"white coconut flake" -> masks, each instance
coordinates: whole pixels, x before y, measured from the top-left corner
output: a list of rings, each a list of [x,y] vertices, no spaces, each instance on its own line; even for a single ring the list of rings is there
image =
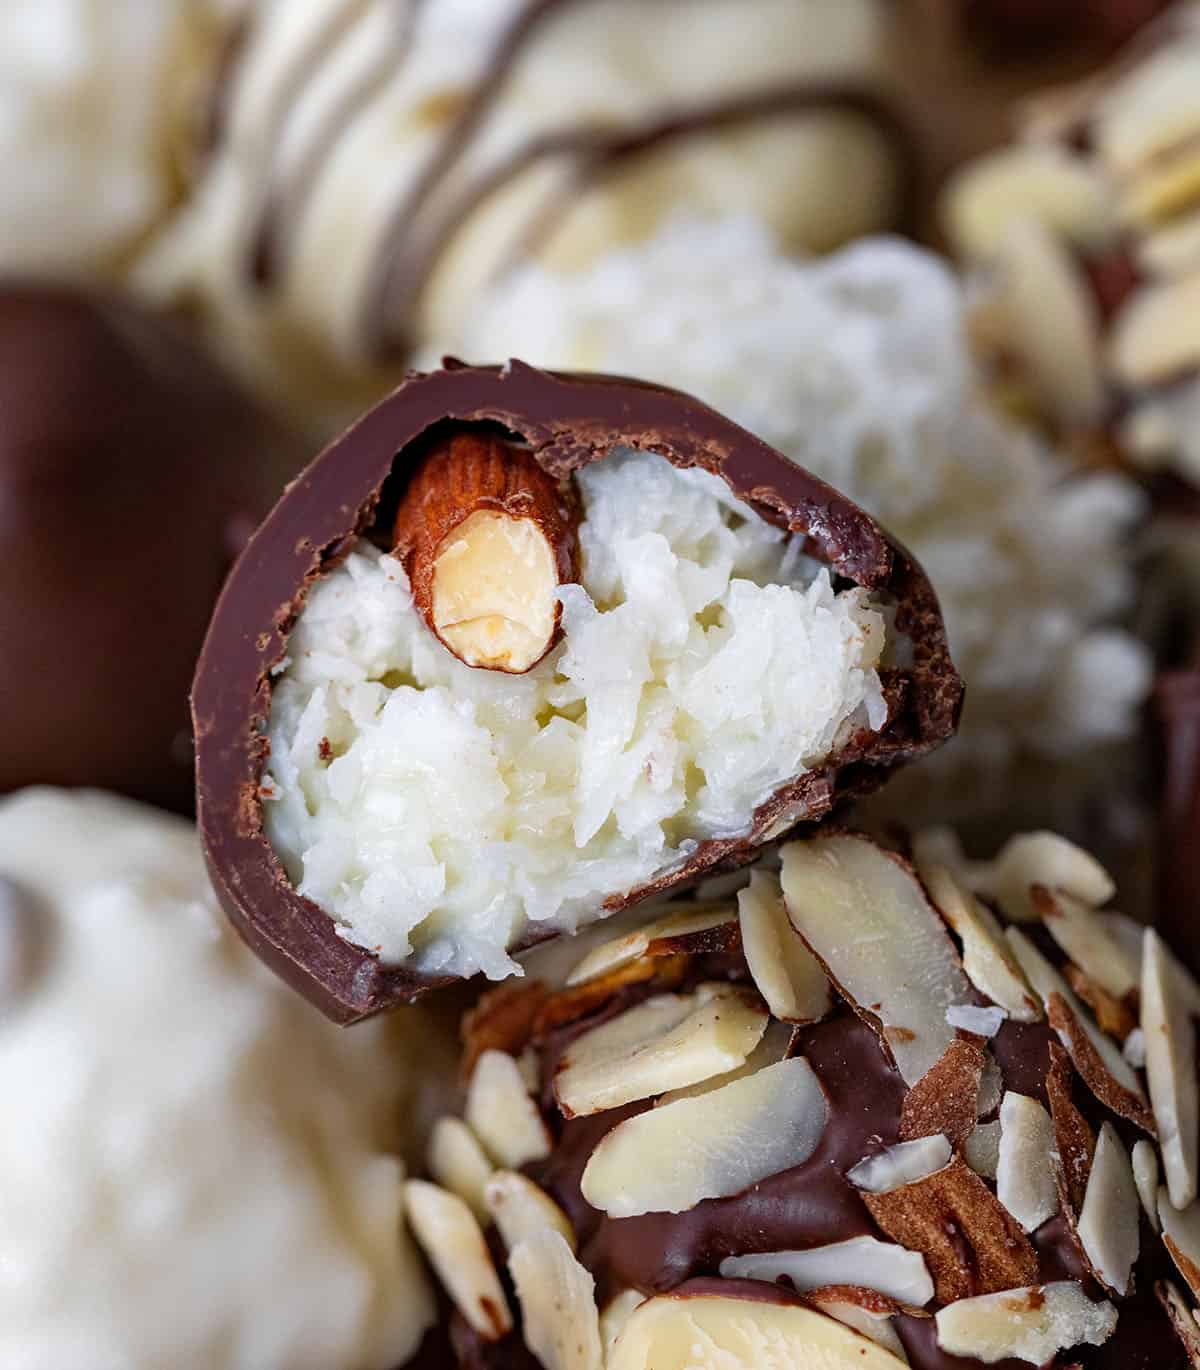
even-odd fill
[[[782,533],[734,498],[720,478],[628,451],[580,472],[582,581],[562,588],[564,641],[523,677],[469,669],[443,649],[416,613],[403,567],[365,542],[315,586],[288,644],[292,662],[274,690],[270,728],[272,804],[265,810],[268,833],[297,888],[335,918],[344,937],[392,963],[413,956],[422,971],[501,977],[517,970],[506,950],[528,930],[571,931],[596,917],[606,897],[642,886],[682,862],[703,839],[743,835],[754,809],[785,782],[824,761],[850,727],[883,725],[886,713],[876,669],[887,637],[884,620],[860,588],[835,591],[826,570],[812,568]]]
[[[980,1006],[964,1004],[950,1007],[946,1012],[946,1021],[953,1027],[986,1038],[990,1038],[996,1035],[1008,1016],[1004,1009],[996,1006]]]

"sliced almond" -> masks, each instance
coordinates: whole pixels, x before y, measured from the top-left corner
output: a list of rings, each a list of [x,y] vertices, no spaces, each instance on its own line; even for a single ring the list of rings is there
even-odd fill
[[[861,1236],[837,1243],[795,1251],[766,1252],[728,1257],[721,1262],[719,1269],[723,1278],[758,1280],[774,1284],[786,1278],[797,1291],[804,1292],[825,1286],[851,1284],[865,1287],[907,1305],[921,1307],[933,1299],[933,1283],[922,1255],[869,1236]]]
[[[1037,998],[1032,994],[993,914],[955,878],[948,867],[934,863],[918,864],[918,870],[936,906],[961,941],[964,971],[977,990],[1005,1010],[1015,1021],[1032,1022],[1043,1016]]]
[[[956,1029],[984,1039],[990,1039],[998,1033],[1009,1016],[1005,1010],[995,1005],[985,1006],[968,1004],[951,1007],[946,1014],[947,1022]]]
[[[1150,229],[1171,221],[1174,216],[1192,209],[1200,197],[1200,155],[1195,142],[1191,142],[1156,161],[1153,166],[1144,167],[1127,185],[1121,201],[1122,216],[1140,229]]]
[[[739,892],[738,901],[742,945],[751,976],[775,1018],[792,1023],[811,1023],[821,1020],[831,1012],[833,1003],[830,984],[822,967],[792,926],[788,917],[778,876],[774,873],[755,870],[748,887]]]
[[[1112,1040],[1103,1034],[1063,978],[1018,928],[1009,927],[1006,935],[1031,985],[1042,997],[1051,1025],[1065,1045],[1077,1070],[1089,1088],[1105,1105],[1153,1135],[1154,1124],[1144,1092],[1135,1073]]]
[[[489,1217],[494,1221],[507,1249],[511,1251],[527,1238],[544,1229],[559,1232],[574,1253],[577,1239],[570,1221],[559,1205],[542,1189],[522,1174],[509,1170],[499,1170],[490,1177],[485,1188],[485,1202]]]
[[[684,906],[629,932],[596,946],[575,966],[566,979],[567,986],[577,986],[610,974],[646,956],[654,943],[684,937],[690,934],[705,932],[736,921],[737,911],[729,904],[690,905]]]
[[[901,1362],[908,1363],[907,1354],[892,1321],[896,1314],[907,1311],[903,1306],[871,1289],[852,1285],[828,1286],[810,1291],[804,1300],[808,1305],[846,1325],[891,1353]]]
[[[987,1118],[994,1114],[999,1107],[1003,1091],[1003,1075],[994,1057],[989,1053],[985,1053],[985,1061],[980,1083],[977,1111],[978,1118]]]
[[[847,1172],[847,1178],[859,1189],[868,1193],[886,1193],[928,1176],[947,1165],[951,1159],[952,1148],[948,1137],[937,1135],[895,1144],[865,1158]]]
[[[510,1331],[513,1324],[508,1302],[479,1225],[467,1204],[455,1195],[423,1180],[406,1181],[404,1188],[406,1210],[411,1230],[454,1304],[473,1330],[486,1341],[497,1341]]]
[[[1139,1139],[1134,1145],[1131,1155],[1131,1165],[1138,1194],[1145,1215],[1156,1233],[1161,1231],[1157,1210],[1157,1194],[1159,1186],[1160,1168],[1157,1149],[1147,1139]]]
[[[1145,1046],[1147,1082],[1157,1128],[1166,1182],[1174,1207],[1186,1208],[1197,1196],[1199,1107],[1195,1029],[1189,1012],[1188,997],[1183,987],[1185,972],[1153,929],[1145,930],[1140,1005]]]
[[[862,1193],[863,1201],[884,1233],[910,1250],[923,1254],[935,1283],[935,1296],[940,1303],[951,1303],[980,1291],[988,1293],[1030,1284],[1038,1277],[1037,1254],[1020,1227],[978,1175],[958,1156],[945,1167],[922,1179],[884,1193]]]
[[[1073,258],[1067,244],[1034,218],[1024,216],[1011,221],[996,250],[999,303],[1007,326],[1010,350],[1022,360],[1022,374],[1030,379],[1060,421],[1067,424],[1088,424],[1100,416],[1104,398],[1098,340],[1100,329],[1097,307],[1082,271]]]
[[[554,1080],[555,1097],[567,1118],[604,1111],[727,1073],[743,1063],[761,1039],[770,1018],[756,995],[732,985],[722,985],[688,995],[658,996],[581,1035],[564,1053]]]
[[[1031,892],[1036,885],[1065,892],[1091,907],[1099,907],[1115,895],[1115,883],[1101,864],[1087,851],[1055,833],[1040,830],[1017,835],[1009,839],[991,863],[977,868],[972,888],[978,893],[995,900],[1007,918],[1015,922],[1039,921],[1040,915]]]
[[[1132,1067],[1139,1070],[1145,1070],[1147,1061],[1146,1041],[1145,1034],[1139,1026],[1128,1033],[1122,1045],[1122,1054]]]
[[[947,1353],[990,1363],[1013,1358],[1039,1365],[1050,1364],[1060,1352],[1079,1345],[1102,1345],[1112,1335],[1117,1323],[1117,1310],[1108,1302],[1092,1302],[1075,1281],[1062,1281],[1044,1285],[1013,1289],[959,1300],[935,1314],[939,1347]]]
[[[1131,957],[1117,940],[1113,938],[1091,907],[1065,891],[1055,891],[1041,885],[1034,885],[1030,891],[1032,900],[1050,934],[1061,949],[1087,976],[1115,998],[1122,999],[1137,988],[1140,970],[1140,958]]]
[[[1063,968],[1063,974],[1072,990],[1091,1011],[1101,1031],[1121,1044],[1124,1057],[1135,1069],[1144,1064],[1144,1056],[1141,1061],[1135,1060],[1137,1045],[1130,1049],[1127,1045],[1130,1035],[1136,1031],[1136,1018],[1132,1007],[1133,997],[1118,999],[1100,986],[1075,964],[1067,963]]]
[[[1055,1132],[1056,1176],[1062,1187],[1062,1199],[1073,1219],[1082,1210],[1096,1142],[1092,1129],[1074,1103],[1072,1087],[1075,1075],[1067,1054],[1057,1043],[1050,1043],[1050,1065],[1046,1079],[1046,1088]]]
[[[991,1122],[978,1124],[963,1144],[963,1158],[975,1173],[986,1179],[995,1180],[998,1172],[1001,1134],[1001,1123],[998,1119]]]
[[[953,1147],[958,1147],[975,1127],[978,1115],[978,1098],[985,1057],[984,1049],[974,1042],[961,1038],[950,1043],[942,1057],[908,1093],[903,1103],[898,1133],[903,1142],[932,1135],[944,1135]]]
[[[571,491],[544,471],[528,451],[493,434],[467,431],[454,434],[424,457],[402,494],[394,525],[394,550],[409,574],[415,606],[437,638],[466,665],[520,674],[532,668],[554,645],[560,620],[559,585],[576,579],[578,510]]]
[[[518,1057],[532,1039],[536,1020],[549,995],[546,986],[538,981],[513,979],[483,993],[476,1004],[463,1018],[462,1034],[464,1046],[461,1075],[464,1082],[469,1081],[480,1056],[487,1050],[498,1050]]]
[[[914,1085],[940,1058],[956,1034],[944,1017],[948,1009],[971,998],[969,984],[948,933],[909,865],[862,835],[837,834],[789,844],[783,851],[782,883],[789,918],[851,1006],[876,1032],[907,1084]]]
[[[484,1191],[494,1169],[474,1133],[461,1119],[447,1116],[439,1119],[432,1129],[427,1150],[427,1167],[432,1178],[440,1185],[464,1200],[481,1223],[490,1221],[490,1214]]]
[[[1093,131],[1097,149],[1104,162],[1116,173],[1132,174],[1160,158],[1173,147],[1190,139],[1200,128],[1200,63],[1194,43],[1178,41],[1156,44],[1147,56],[1124,72],[1123,79],[1109,86],[1098,110]],[[1177,25],[1189,13],[1185,6],[1172,17]]]
[[[557,1030],[592,1014],[604,1006],[620,990],[635,984],[652,984],[660,993],[676,988],[685,980],[691,963],[686,954],[652,958],[648,956],[619,966],[584,983],[565,988],[550,995],[537,1015],[533,1030],[536,1038],[542,1039]]]
[[[1145,387],[1163,384],[1190,372],[1200,365],[1200,328],[1197,323],[1200,306],[1200,270],[1191,275],[1143,288],[1135,293],[1114,323],[1109,348],[1109,362],[1117,378],[1129,387]]]
[[[488,1050],[480,1056],[470,1081],[465,1108],[465,1119],[491,1159],[498,1165],[511,1169],[548,1156],[551,1149],[550,1134],[536,1104],[527,1091],[519,1066],[512,1056],[500,1051]]]
[[[828,1104],[818,1079],[805,1059],[796,1056],[696,1098],[681,1100],[622,1121],[602,1138],[590,1157],[581,1181],[583,1197],[594,1207],[617,1219],[649,1212],[683,1212],[705,1199],[734,1194],[771,1175],[804,1163],[818,1144],[828,1116]]]
[[[1151,231],[1138,240],[1135,249],[1138,263],[1144,274],[1154,277],[1172,277],[1189,274],[1200,267],[1200,211],[1193,212]]]
[[[1163,1241],[1179,1271],[1186,1281],[1194,1297],[1200,1298],[1200,1202],[1195,1201],[1182,1211],[1172,1206],[1166,1186],[1161,1186],[1159,1191],[1157,1205]]]
[[[522,1330],[525,1344],[545,1370],[602,1370],[603,1355],[593,1276],[581,1265],[561,1233],[547,1227],[529,1236],[512,1250],[508,1262],[522,1316]]]
[[[1133,1270],[1139,1247],[1140,1203],[1128,1154],[1111,1123],[1106,1122],[1101,1129],[1094,1156],[1082,1210],[1076,1225],[1076,1234],[1093,1272],[1109,1292],[1124,1297],[1130,1290]]]
[[[753,1300],[707,1293],[694,1295],[667,1295],[649,1299],[634,1311],[614,1346],[606,1370],[715,1370],[719,1367],[764,1370],[794,1366],[819,1366],[821,1370],[901,1370],[905,1362],[852,1329],[814,1309],[780,1301]]]
[[[678,1099],[698,1097],[789,1058],[796,1053],[797,1031],[791,1025],[773,1020],[768,1026],[760,1042],[741,1065],[732,1071],[662,1095],[656,1101],[655,1107],[662,1107]]]
[[[1001,1130],[996,1178],[998,1199],[1026,1232],[1031,1232],[1057,1213],[1059,1206],[1052,1161],[1055,1140],[1053,1123],[1050,1115],[1037,1100],[1009,1090],[1004,1096],[999,1110]]]
[[[634,1311],[646,1301],[646,1296],[633,1289],[626,1289],[609,1300],[600,1313],[600,1331],[606,1367],[610,1362],[613,1348],[617,1339],[623,1331]]]
[[[1195,1370],[1200,1369],[1200,1330],[1192,1311],[1188,1306],[1177,1286],[1168,1281],[1158,1281],[1155,1286],[1155,1294],[1166,1313],[1187,1354],[1190,1363]]]

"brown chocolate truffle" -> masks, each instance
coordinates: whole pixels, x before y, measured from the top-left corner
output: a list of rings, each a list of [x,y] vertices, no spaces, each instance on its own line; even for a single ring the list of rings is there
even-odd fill
[[[699,1364],[751,1370],[784,1363],[956,1370],[985,1365],[1174,1370],[1197,1364],[1197,1134],[1194,1025],[1200,989],[1159,938],[1104,908],[1112,883],[1091,856],[1046,832],[1017,837],[991,862],[962,863],[942,833],[917,837],[913,865],[856,832],[828,832],[783,847],[781,872],[759,870],[727,906],[681,902],[658,908],[656,923],[590,948],[561,985],[515,982],[489,994],[463,1024],[470,1074],[464,1116],[435,1128],[413,1228],[436,1269],[443,1249],[479,1251],[446,1287],[456,1305],[454,1342],[463,1367],[590,1364],[554,1356],[555,1345],[605,1343],[611,1370]],[[472,1302],[505,1269],[504,1310],[513,1330],[496,1337]],[[431,1187],[446,1198],[444,1227],[424,1223]]]
[[[186,693],[207,620],[223,578],[247,533],[297,462],[292,440],[236,388],[176,327],[121,300],[87,295],[68,288],[12,281],[0,286],[0,555],[6,571],[0,601],[0,709],[5,739],[0,769],[2,791],[36,783],[101,786],[181,810],[192,807],[192,767]]]
[[[349,804],[336,825],[353,847],[357,828],[412,803],[407,780],[371,796],[372,779],[415,772],[438,779],[480,740],[468,727],[499,688],[543,691],[535,715],[510,691],[503,708],[529,712],[531,729],[558,717],[554,735],[576,737],[586,700],[553,693],[572,637],[525,676],[471,670],[480,659],[421,626],[409,657],[388,662],[368,645],[348,667],[368,691],[310,740],[300,773],[280,781],[307,731],[295,727],[306,706],[290,701],[289,737],[280,736],[271,710],[284,684],[304,684],[318,714],[344,677],[323,682],[323,663],[413,609],[400,563],[381,559],[372,537],[391,550],[393,525],[407,530],[401,549],[427,546],[395,512],[410,490],[428,501],[427,462],[441,462],[447,474],[433,501],[443,548],[463,562],[509,538],[507,556],[469,579],[501,598],[457,618],[470,626],[524,613],[509,602],[519,574],[548,604],[571,563],[547,543],[550,493],[495,498],[483,467],[458,465],[463,453],[477,463],[508,444],[560,487],[599,480],[632,455],[645,463],[634,474],[642,508],[671,510],[690,492],[722,510],[718,541],[748,526],[794,565],[800,552],[818,564],[808,585],[825,600],[811,611],[824,623],[843,622],[855,654],[876,639],[867,669],[849,667],[845,678],[878,691],[873,709],[832,715],[821,749],[773,779],[720,830],[690,832],[658,864],[581,896],[571,913],[576,926],[719,868],[739,867],[795,824],[821,819],[840,799],[877,788],[893,769],[944,741],[956,725],[963,687],[949,659],[937,601],[921,569],[871,518],[801,468],[695,400],[672,390],[610,377],[551,375],[513,361],[502,369],[449,365],[442,372],[414,376],[325,452],[292,486],[249,544],[222,594],[197,672],[193,702],[199,761],[198,809],[211,874],[229,913],[259,953],[328,1013],[349,1022],[462,974],[462,958],[439,971],[481,927],[493,904],[512,898],[512,930],[499,955],[563,929],[549,915],[522,917],[528,892],[473,888],[461,928],[438,922],[424,957],[377,955],[392,910],[414,885],[412,848],[437,845],[442,875],[425,864],[419,880],[450,879],[445,848],[459,833],[410,838],[428,811],[423,802],[378,842],[368,835],[369,859],[383,858],[362,902],[370,928],[298,891],[312,833],[293,842],[288,870],[269,830],[281,805],[309,792],[303,811],[311,814],[332,785]],[[367,759],[351,753],[364,717],[409,707],[427,696],[428,714]],[[501,843],[481,837],[463,881],[484,877],[490,861],[542,820],[501,819]],[[819,632],[777,685],[794,702],[827,666]],[[459,769],[443,783],[454,803],[486,802],[493,774]],[[694,640],[704,654],[732,624],[726,596],[711,601]],[[343,577],[312,623],[332,625],[326,638],[306,634],[304,612],[335,576]],[[451,543],[483,512],[495,521],[491,542]],[[565,885],[592,854],[576,827],[569,866],[553,878]],[[737,685],[710,676],[701,693],[741,708]],[[428,575],[409,563],[415,607],[428,622]],[[632,772],[652,785],[673,763],[657,751]],[[587,535],[582,586],[562,585],[586,621],[589,612]],[[446,718],[467,741],[426,752]],[[762,590],[735,578],[729,593],[768,594],[779,577],[768,575]],[[491,434],[488,444],[455,442],[463,431]],[[373,594],[367,617],[353,621],[354,605]],[[438,501],[468,500],[452,519]],[[765,651],[794,640],[757,636]],[[673,688],[664,676],[654,697],[661,703]],[[708,784],[697,768],[692,789]]]

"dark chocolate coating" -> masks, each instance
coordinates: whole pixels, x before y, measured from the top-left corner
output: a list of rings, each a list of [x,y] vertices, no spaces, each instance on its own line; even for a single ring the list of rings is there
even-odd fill
[[[1172,0],[949,0],[959,10],[966,33],[991,58],[1013,61],[1039,61],[1052,49],[1085,50],[1103,58],[1135,36],[1140,29],[1168,7]]]
[[[224,576],[246,537],[300,457],[292,438],[242,393],[176,326],[119,299],[84,294],[67,287],[12,281],[0,284],[0,554],[5,571],[0,596],[0,715],[5,743],[0,756],[0,791],[38,783],[99,786],[190,812],[193,788],[187,690],[205,628]]]
[[[1153,701],[1161,738],[1163,776],[1159,828],[1157,925],[1172,947],[1194,973],[1200,973],[1200,669],[1169,672],[1160,678]]]
[[[446,983],[401,965],[387,966],[341,938],[328,914],[296,893],[264,833],[259,785],[267,758],[272,669],[286,654],[288,637],[312,581],[338,562],[374,521],[386,481],[419,455],[421,439],[452,424],[496,424],[526,444],[541,466],[560,478],[624,446],[653,451],[680,467],[701,466],[719,475],[764,517],[803,538],[806,551],[841,577],[895,599],[898,629],[912,644],[912,666],[888,675],[892,714],[882,733],[860,733],[822,767],[783,787],[757,811],[749,837],[703,842],[684,869],[633,892],[616,892],[607,905],[614,910],[713,871],[745,864],[762,848],[761,832],[823,818],[840,798],[876,789],[893,767],[922,755],[952,734],[961,708],[962,684],[950,660],[936,597],[919,565],[862,510],[741,428],[680,392],[615,377],[554,375],[514,361],[501,368],[452,364],[431,375],[415,374],[332,445],[295,481],[247,547],[221,595],[194,681],[193,709],[198,751],[198,815],[211,876],[224,906],[251,946],[286,979],[338,1022],[351,1022]]]

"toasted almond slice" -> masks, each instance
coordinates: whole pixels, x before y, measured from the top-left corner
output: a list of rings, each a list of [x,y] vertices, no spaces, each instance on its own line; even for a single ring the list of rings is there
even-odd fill
[[[1123,1000],[1116,998],[1101,987],[1076,965],[1068,962],[1063,968],[1063,974],[1073,991],[1091,1011],[1101,1031],[1121,1044],[1124,1058],[1137,1069],[1145,1060],[1138,1062],[1126,1047],[1129,1036],[1136,1030],[1136,1020],[1132,1006],[1133,996]]]
[[[463,1082],[469,1081],[480,1056],[487,1050],[499,1050],[517,1057],[531,1041],[536,1020],[549,995],[547,987],[538,981],[513,979],[483,993],[476,1004],[464,1017],[462,1031],[464,1046],[461,1074]]]
[[[1137,1027],[1132,1030],[1125,1039],[1122,1045],[1122,1054],[1132,1067],[1139,1070],[1145,1070],[1147,1062],[1146,1037],[1141,1028]]]
[[[1146,1216],[1155,1232],[1160,1232],[1161,1228],[1157,1211],[1157,1193],[1159,1186],[1160,1170],[1158,1153],[1153,1143],[1145,1139],[1139,1139],[1134,1145],[1131,1156],[1131,1164],[1138,1195]]]
[[[512,1250],[508,1262],[521,1311],[524,1342],[545,1370],[602,1370],[603,1355],[593,1277],[585,1270],[560,1232],[545,1227],[526,1238]]]
[[[1156,229],[1140,238],[1135,245],[1136,258],[1143,274],[1152,277],[1172,277],[1189,274],[1200,266],[1200,211],[1193,212]]]
[[[948,933],[909,865],[859,834],[835,834],[792,843],[784,848],[782,882],[789,918],[855,1011],[874,1029],[908,1085],[912,1086],[936,1064],[956,1034],[946,1021],[946,1010],[971,998],[969,984]]]
[[[1170,1281],[1158,1281],[1155,1286],[1155,1292],[1184,1348],[1194,1370],[1200,1370],[1200,1331],[1192,1311],[1188,1306],[1177,1286]]]
[[[836,1243],[795,1251],[781,1251],[731,1256],[721,1262],[719,1269],[723,1278],[759,1280],[774,1284],[785,1277],[797,1291],[803,1292],[830,1285],[854,1284],[870,1289],[905,1304],[921,1308],[933,1298],[933,1283],[922,1255],[867,1235]]]
[[[977,260],[991,259],[999,249],[1008,226],[1016,218],[1032,214],[1049,227],[1081,245],[1101,241],[1115,226],[1111,189],[1102,175],[1085,161],[1051,142],[1021,142],[974,160],[952,178],[943,196],[941,210],[947,231],[957,252]]]
[[[1116,884],[1101,864],[1087,851],[1057,834],[1040,830],[1017,835],[1009,839],[991,863],[978,869],[976,881],[971,886],[976,892],[996,901],[1007,918],[1015,922],[1039,921],[1040,915],[1031,895],[1032,886],[1038,885],[1065,892],[1091,907],[1098,907],[1113,898]]]
[[[1109,1302],[1092,1302],[1075,1281],[1062,1281],[1044,1285],[1017,1288],[959,1300],[935,1314],[939,1347],[951,1355],[973,1358],[987,1364],[1011,1358],[1039,1365],[1050,1363],[1059,1352],[1082,1344],[1101,1345],[1114,1333],[1118,1312]]]
[[[1018,928],[1009,927],[1006,935],[1032,987],[1042,996],[1051,1025],[1064,1043],[1076,1068],[1090,1089],[1105,1105],[1154,1135],[1154,1124],[1145,1095],[1135,1073],[1113,1042],[1101,1032],[1063,978]]]
[[[1003,1092],[1003,1075],[994,1057],[989,1051],[985,1056],[984,1066],[980,1082],[979,1096],[977,1106],[977,1117],[988,1118],[998,1110]]]
[[[978,1115],[978,1099],[985,1057],[984,1049],[973,1041],[957,1039],[950,1043],[942,1057],[908,1093],[904,1101],[899,1126],[899,1136],[903,1142],[932,1135],[944,1135],[953,1147],[958,1147],[975,1127]]]
[[[910,1250],[922,1253],[934,1280],[936,1299],[942,1304],[965,1298],[979,1290],[988,1293],[1029,1284],[1038,1277],[1037,1255],[1025,1234],[980,1177],[958,1156],[947,1165],[923,1179],[883,1193],[862,1192],[863,1201],[884,1233]],[[970,1254],[964,1259],[964,1243]]]
[[[1145,167],[1129,182],[1121,199],[1121,215],[1140,229],[1150,229],[1171,221],[1174,216],[1193,208],[1200,195],[1200,159],[1194,142],[1167,155],[1152,167]]]
[[[1109,346],[1109,360],[1116,377],[1130,387],[1144,387],[1162,384],[1189,373],[1200,364],[1200,330],[1196,325],[1200,302],[1200,270],[1187,276],[1140,289],[1130,299],[1114,323]]]
[[[1070,1218],[1074,1219],[1082,1209],[1096,1143],[1091,1127],[1074,1103],[1072,1086],[1075,1074],[1067,1053],[1056,1043],[1050,1043],[1050,1065],[1046,1078],[1046,1087],[1055,1134],[1056,1178],[1061,1186],[1061,1196]]]
[[[1131,917],[1116,910],[1100,909],[1096,915],[1111,938],[1121,946],[1128,958],[1140,965],[1142,954],[1142,939],[1145,926]]]
[[[794,1057],[696,1098],[681,1100],[622,1121],[602,1138],[589,1159],[581,1183],[583,1196],[592,1206],[616,1218],[651,1212],[683,1212],[704,1199],[734,1194],[775,1173],[804,1163],[820,1141],[828,1114],[828,1105],[817,1077],[804,1057]]]
[[[1195,1032],[1188,1005],[1188,997],[1182,986],[1185,973],[1153,928],[1145,930],[1140,1001],[1142,1029],[1145,1038],[1147,1080],[1162,1153],[1163,1167],[1173,1206],[1184,1209],[1196,1198],[1198,1173],[1198,1128],[1200,1124],[1200,1102],[1198,1098]]]
[[[1052,1164],[1054,1145],[1054,1127],[1050,1115],[1037,1100],[1010,1090],[1004,1095],[1000,1110],[1001,1131],[996,1176],[998,1199],[1027,1232],[1031,1232],[1058,1212],[1058,1200]]]
[[[628,1322],[634,1311],[646,1301],[646,1296],[633,1289],[627,1289],[612,1297],[600,1313],[600,1330],[605,1366],[610,1363],[614,1345]]]
[[[847,1179],[859,1189],[869,1193],[886,1193],[926,1177],[947,1165],[951,1159],[952,1149],[948,1137],[935,1135],[895,1144],[865,1158],[847,1172]]]
[[[948,867],[935,863],[921,863],[917,868],[936,906],[962,943],[963,969],[974,986],[1017,1021],[1030,1022],[1042,1017],[1040,1007],[1003,936],[1002,929],[993,914],[955,878]]]
[[[1033,885],[1030,892],[1034,906],[1038,909],[1044,924],[1060,948],[1087,976],[1115,998],[1122,999],[1137,988],[1140,969],[1140,958],[1131,957],[1111,935],[1091,907],[1065,891],[1054,891],[1042,885]]]
[[[1200,1298],[1200,1202],[1195,1201],[1183,1210],[1178,1210],[1171,1204],[1167,1187],[1161,1186],[1158,1193],[1157,1208],[1164,1243],[1194,1296]]]
[[[542,1039],[558,1029],[598,1011],[620,990],[634,984],[651,984],[662,993],[677,988],[685,979],[691,963],[687,955],[652,957],[647,955],[577,985],[565,988],[550,995],[537,1015],[533,1029],[536,1039]]]
[[[1004,1009],[994,1005],[986,1006],[967,1004],[951,1007],[946,1014],[947,1022],[956,1029],[984,1039],[990,1039],[998,1033],[1009,1016]]]
[[[991,1122],[978,1124],[963,1144],[963,1157],[973,1171],[986,1179],[995,1180],[998,1172],[1001,1132],[1001,1123],[998,1119]]]
[[[999,304],[1008,328],[1010,348],[1022,361],[1022,369],[1062,423],[1089,424],[1100,415],[1104,398],[1099,347],[1100,323],[1097,307],[1085,277],[1066,244],[1047,227],[1030,216],[1012,220],[997,247],[996,257],[999,285]]]
[[[492,1160],[498,1165],[512,1169],[549,1155],[551,1148],[550,1134],[535,1103],[527,1091],[519,1066],[512,1056],[500,1051],[488,1050],[479,1057],[468,1088],[464,1117]]]
[[[652,1297],[635,1310],[615,1344],[606,1370],[762,1370],[778,1370],[793,1366],[809,1366],[823,1370],[903,1370],[904,1363],[884,1348],[815,1309],[787,1303],[707,1294]]]
[[[427,1167],[432,1178],[440,1185],[465,1201],[479,1220],[485,1223],[491,1219],[484,1191],[494,1169],[473,1131],[459,1118],[447,1116],[438,1119],[432,1130],[427,1150]]]
[[[679,1099],[698,1097],[787,1059],[796,1052],[797,1031],[789,1024],[772,1020],[759,1043],[742,1064],[732,1071],[662,1095],[656,1100],[655,1107],[662,1107]]]
[[[1128,1154],[1111,1123],[1106,1122],[1101,1128],[1083,1205],[1076,1228],[1078,1239],[1095,1274],[1110,1292],[1122,1296],[1130,1292],[1132,1273],[1139,1247],[1140,1204]]]
[[[474,1331],[486,1341],[496,1341],[508,1333],[513,1325],[508,1303],[478,1222],[463,1200],[436,1185],[414,1179],[404,1184],[406,1212],[414,1235],[452,1301]]]
[[[653,998],[578,1037],[562,1056],[553,1085],[560,1108],[567,1118],[600,1112],[726,1073],[742,1064],[761,1039],[770,1018],[755,995],[732,985],[721,985],[701,993]]]
[[[738,894],[738,905],[743,949],[751,976],[775,1018],[792,1023],[812,1023],[820,1020],[831,1012],[833,1002],[830,984],[822,967],[792,926],[785,908],[779,878],[775,873],[756,870],[752,875],[750,885]]]
[[[490,1177],[485,1188],[485,1201],[489,1217],[494,1221],[507,1249],[511,1252],[525,1239],[546,1228],[560,1233],[574,1253],[576,1246],[575,1234],[570,1221],[561,1208],[544,1190],[520,1173],[509,1170],[498,1170]]]
[[[706,931],[737,920],[737,912],[730,904],[685,905],[643,926],[593,948],[575,967],[566,978],[566,986],[576,986],[609,974],[646,956],[654,942]]]
[[[394,550],[410,577],[414,605],[443,646],[468,666],[521,674],[532,668],[555,645],[560,619],[559,586],[576,578],[578,556],[577,503],[572,492],[543,469],[530,452],[495,435],[462,430],[433,448],[420,463],[402,493],[394,524]]]
[[[809,1291],[805,1300],[808,1305],[846,1325],[891,1353],[901,1362],[908,1363],[907,1353],[891,1321],[895,1315],[906,1311],[903,1306],[871,1289],[852,1285],[837,1285]]]
[[[1093,128],[1096,149],[1106,165],[1121,175],[1136,173],[1200,131],[1200,64],[1194,44],[1187,41],[1160,43],[1136,65],[1126,69],[1121,80],[1108,85]],[[1185,19],[1187,8],[1173,16],[1175,23]]]

